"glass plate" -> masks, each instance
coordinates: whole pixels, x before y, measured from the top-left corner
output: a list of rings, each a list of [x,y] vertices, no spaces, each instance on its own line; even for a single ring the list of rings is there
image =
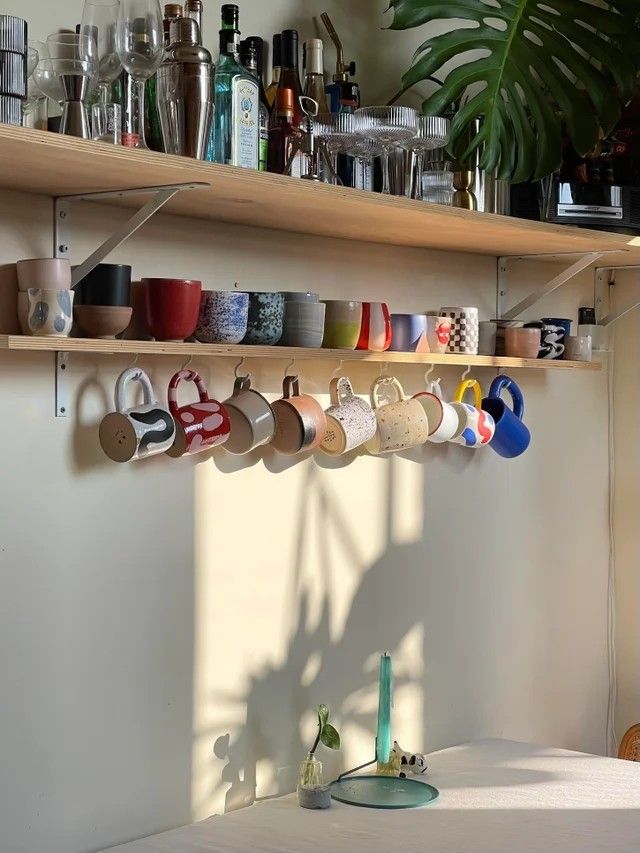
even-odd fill
[[[403,809],[420,807],[433,801],[439,796],[439,791],[431,785],[408,778],[403,779],[395,777],[368,775],[346,778],[333,782],[330,786],[332,798],[340,802],[360,807],[386,809]]]

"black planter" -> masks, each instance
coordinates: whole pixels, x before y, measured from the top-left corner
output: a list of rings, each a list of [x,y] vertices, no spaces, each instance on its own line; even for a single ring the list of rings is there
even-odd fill
[[[79,282],[75,289],[76,293],[76,303],[84,305],[109,306],[130,306],[131,266],[116,264],[100,264]]]

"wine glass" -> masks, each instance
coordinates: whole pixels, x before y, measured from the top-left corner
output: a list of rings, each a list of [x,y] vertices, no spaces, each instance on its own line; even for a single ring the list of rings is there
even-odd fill
[[[136,148],[148,150],[144,134],[145,118],[145,83],[155,72],[162,61],[164,46],[163,21],[158,0],[121,0],[119,10],[116,29],[116,49],[123,66],[137,84],[138,94],[138,109],[137,120],[138,126]]]
[[[106,103],[110,102],[110,87],[120,74],[121,62],[116,49],[116,28],[119,6],[119,0],[85,0],[80,28],[80,34],[95,43],[97,64],[97,77],[101,103]]]
[[[329,155],[331,170],[331,183],[338,184],[340,180],[337,174],[338,162],[338,154],[346,153],[348,148],[352,145],[354,137],[354,113],[325,113],[317,116],[314,122],[314,136],[319,139]]]
[[[390,196],[389,159],[391,151],[396,147],[403,144],[416,135],[418,128],[418,112],[413,108],[398,106],[375,106],[358,109],[355,113],[355,129],[360,135],[373,139],[381,145],[382,151],[383,181],[382,193]]]
[[[416,155],[416,165],[415,182],[412,195],[417,200],[424,200],[423,191],[424,157],[426,152],[444,147],[449,142],[450,120],[444,117],[432,116],[420,116],[418,134],[402,144],[405,149],[412,152]]]

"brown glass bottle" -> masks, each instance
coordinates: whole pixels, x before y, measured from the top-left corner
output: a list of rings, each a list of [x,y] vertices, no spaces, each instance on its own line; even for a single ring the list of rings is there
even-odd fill
[[[276,99],[272,112],[269,135],[268,160],[268,171],[280,174],[284,174],[298,130],[295,126],[294,93],[292,89],[279,87],[277,92]]]
[[[276,94],[281,74],[281,33],[273,35],[272,52],[272,79],[266,90],[266,99],[270,110],[272,109],[276,99]]]
[[[299,99],[302,94],[299,72],[299,39],[297,30],[283,30],[282,35],[282,42],[281,46],[282,58],[281,74],[277,90],[290,89],[293,93],[294,125],[300,128],[304,118]]]

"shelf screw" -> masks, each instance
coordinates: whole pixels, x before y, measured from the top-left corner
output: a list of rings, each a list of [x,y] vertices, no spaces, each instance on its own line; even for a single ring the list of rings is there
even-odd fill
[[[66,413],[66,408],[64,407],[60,407],[60,413],[62,414]]]
[[[60,211],[60,218],[62,219],[66,218],[66,214],[67,215],[65,211]]]
[[[64,244],[62,244],[58,247],[60,252],[66,253],[68,250],[68,246]]]

